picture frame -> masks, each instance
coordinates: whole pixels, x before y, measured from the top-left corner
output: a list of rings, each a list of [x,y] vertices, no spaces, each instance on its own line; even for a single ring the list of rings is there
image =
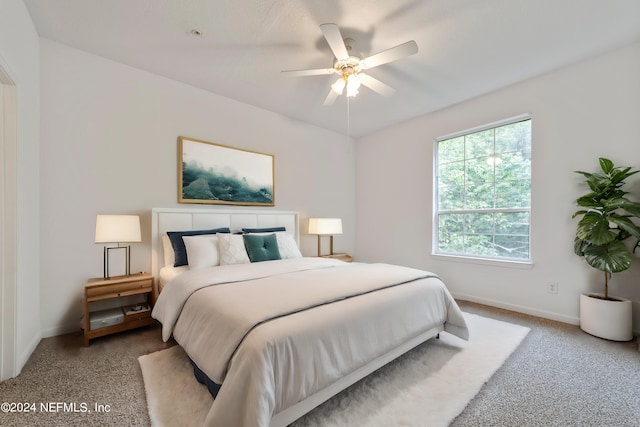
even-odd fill
[[[178,140],[178,203],[241,205],[250,206],[275,206],[274,171],[274,155],[236,148],[211,142],[180,136]]]

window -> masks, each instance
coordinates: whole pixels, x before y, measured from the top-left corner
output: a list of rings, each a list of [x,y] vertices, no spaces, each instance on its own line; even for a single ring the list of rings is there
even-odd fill
[[[527,115],[436,139],[435,176],[434,254],[476,258],[521,261],[530,261],[530,211],[531,189],[531,120]]]

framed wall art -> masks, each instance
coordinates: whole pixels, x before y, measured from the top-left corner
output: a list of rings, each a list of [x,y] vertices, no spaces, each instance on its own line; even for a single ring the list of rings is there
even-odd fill
[[[210,142],[193,139],[181,136],[178,140],[178,203],[194,203],[239,205],[274,206],[274,155],[235,148]]]

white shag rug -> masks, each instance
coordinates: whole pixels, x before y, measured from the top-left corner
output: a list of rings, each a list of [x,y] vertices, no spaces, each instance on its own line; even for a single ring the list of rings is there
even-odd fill
[[[294,423],[294,427],[383,426],[447,426],[466,406],[527,335],[528,328],[471,314],[464,313],[470,332],[470,341],[464,341],[447,333],[440,333],[440,339],[430,340],[345,390]],[[154,427],[175,426],[201,426],[213,401],[206,388],[197,382],[184,351],[178,346],[139,357],[144,380],[150,419]]]

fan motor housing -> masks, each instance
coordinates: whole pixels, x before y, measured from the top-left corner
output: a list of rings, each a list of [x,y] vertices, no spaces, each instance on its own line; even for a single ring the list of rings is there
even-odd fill
[[[355,56],[351,56],[346,59],[341,60],[337,59],[334,60],[333,67],[339,75],[347,76],[353,74],[357,74],[361,71],[361,67],[360,63],[361,59]]]

